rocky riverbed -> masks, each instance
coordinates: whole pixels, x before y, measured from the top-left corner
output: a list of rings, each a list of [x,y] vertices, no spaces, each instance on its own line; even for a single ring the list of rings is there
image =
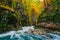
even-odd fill
[[[47,33],[45,31],[38,29],[31,30],[31,29],[26,33],[30,33],[36,35],[46,35]]]
[[[48,36],[49,34],[48,33],[60,34],[60,31],[57,31],[57,30],[49,30],[49,29],[34,29],[33,31],[31,28],[29,31],[26,32],[26,33],[29,33],[34,35],[47,35]],[[48,35],[47,35],[48,34]]]

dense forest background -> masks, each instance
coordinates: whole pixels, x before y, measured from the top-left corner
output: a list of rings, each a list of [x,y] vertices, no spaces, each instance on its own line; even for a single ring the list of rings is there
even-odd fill
[[[59,25],[60,23],[60,0],[42,0],[44,1],[36,0],[0,0],[0,31],[2,30],[5,31],[9,30],[7,31],[11,30],[15,30],[20,29],[21,26],[28,26],[31,25],[29,26],[34,25],[37,23],[42,22],[53,23],[57,25]]]

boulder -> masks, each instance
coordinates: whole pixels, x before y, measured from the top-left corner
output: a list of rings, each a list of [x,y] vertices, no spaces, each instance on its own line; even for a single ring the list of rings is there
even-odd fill
[[[35,25],[41,27],[46,28],[56,29],[60,30],[60,26],[55,24],[43,22],[39,23],[38,23]]]
[[[26,33],[30,33],[36,35],[42,35],[46,34],[46,32],[42,30],[38,29],[33,29],[35,30],[30,30]]]

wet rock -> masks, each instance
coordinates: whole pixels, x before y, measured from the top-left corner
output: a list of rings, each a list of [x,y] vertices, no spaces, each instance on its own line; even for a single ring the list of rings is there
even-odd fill
[[[26,33],[36,34],[34,35],[45,35],[47,33],[42,30],[38,29],[33,29],[35,30],[30,30]]]
[[[36,26],[38,26],[46,28],[57,29],[59,29],[60,31],[60,26],[55,24],[43,22],[41,23],[37,23]]]

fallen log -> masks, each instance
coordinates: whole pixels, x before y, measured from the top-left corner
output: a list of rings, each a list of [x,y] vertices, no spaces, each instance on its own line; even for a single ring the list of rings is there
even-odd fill
[[[60,30],[60,26],[55,24],[43,22],[39,23],[38,23],[35,25],[41,27],[46,28],[56,29]]]

